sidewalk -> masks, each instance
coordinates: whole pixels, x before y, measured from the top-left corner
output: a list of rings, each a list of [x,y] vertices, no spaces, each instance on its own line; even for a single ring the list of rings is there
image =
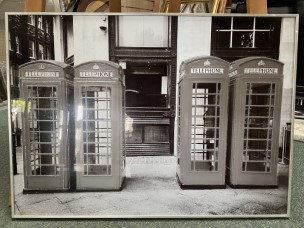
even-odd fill
[[[6,101],[4,101],[0,103],[0,111],[3,110],[7,109],[8,102]]]
[[[127,178],[122,191],[114,192],[88,192],[66,193],[36,194],[30,194],[26,195],[22,193],[23,185],[22,165],[20,163],[22,158],[21,154],[21,150],[18,150],[18,165],[19,174],[14,176],[15,190],[15,206],[16,214],[25,215],[35,215],[76,216],[80,215],[95,216],[163,216],[204,215],[231,215],[235,214],[239,215],[258,214],[285,214],[287,205],[287,179],[288,165],[279,165],[279,180],[285,180],[280,185],[278,189],[231,189],[231,188],[216,190],[181,190],[176,180],[176,158],[172,156],[170,157],[127,157]]]

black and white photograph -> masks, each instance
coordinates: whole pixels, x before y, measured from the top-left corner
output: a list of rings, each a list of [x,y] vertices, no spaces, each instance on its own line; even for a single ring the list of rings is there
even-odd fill
[[[151,218],[288,217],[290,209],[292,155],[293,117],[295,110],[295,87],[297,60],[298,15],[271,15],[153,14],[103,14],[69,13],[65,14],[37,13],[7,13],[6,18],[7,44],[7,72],[11,139],[11,192],[12,218]]]

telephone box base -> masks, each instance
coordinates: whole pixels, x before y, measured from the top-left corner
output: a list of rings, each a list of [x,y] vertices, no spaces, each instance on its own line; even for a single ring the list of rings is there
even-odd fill
[[[278,187],[278,185],[236,185],[228,184],[228,186],[234,189],[277,189]]]
[[[181,182],[179,178],[178,174],[176,174],[176,178],[179,185],[181,189],[185,190],[189,189],[187,190],[194,190],[198,189],[196,190],[211,189],[225,189],[226,187],[226,185],[186,185]]]

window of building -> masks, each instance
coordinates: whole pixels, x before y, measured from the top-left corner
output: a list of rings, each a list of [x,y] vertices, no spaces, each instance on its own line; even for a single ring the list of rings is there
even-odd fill
[[[42,16],[38,16],[38,21],[37,19],[38,23],[38,27],[39,29],[43,29],[42,18]]]
[[[74,60],[74,45],[73,26],[73,18],[69,16],[68,16],[64,18],[63,23],[63,30],[64,50],[64,54],[65,62],[69,64],[73,64]]]
[[[35,58],[35,45],[34,41],[30,40],[29,41],[29,57],[31,58]]]
[[[9,71],[10,81],[10,85],[13,86],[14,84],[14,78],[13,69],[13,65],[10,65]]]
[[[16,52],[20,54],[21,53],[20,46],[20,41],[18,36],[15,37],[16,47]]]
[[[120,47],[169,47],[170,43],[169,24],[170,24],[169,17],[165,16],[161,17],[160,16],[156,17],[152,16],[151,17],[145,16],[118,16],[118,33],[117,46]]]
[[[45,30],[47,34],[50,34],[50,26],[48,20],[46,20],[45,23],[45,27],[46,29]]]
[[[252,17],[214,17],[212,20],[212,38],[211,51],[212,55],[231,61],[236,59],[254,55],[271,57],[277,59],[279,54],[280,31],[281,27],[281,18]]]
[[[44,60],[45,59],[45,55],[44,46],[41,44],[39,44],[38,51],[38,59],[40,60]]]
[[[11,42],[11,35],[9,31],[8,36],[8,38],[9,50],[13,51],[12,45]]]
[[[35,25],[35,20],[33,15],[29,15],[28,18],[28,24],[33,25]]]
[[[51,55],[50,48],[49,46],[46,46],[46,52],[45,59],[51,59]]]

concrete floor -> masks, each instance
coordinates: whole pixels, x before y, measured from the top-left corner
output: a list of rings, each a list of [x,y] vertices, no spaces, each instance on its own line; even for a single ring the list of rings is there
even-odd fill
[[[50,215],[61,217],[68,216],[145,216],[159,216],[214,215],[248,215],[271,214],[287,214],[287,181],[288,165],[279,165],[279,181],[280,185],[278,189],[232,189],[229,187],[219,190],[181,190],[175,178],[176,168],[176,158],[172,156],[170,157],[127,157],[127,177],[124,188],[120,191],[116,192],[88,192],[66,193],[30,194],[23,194],[22,156],[20,150],[18,150],[18,175],[14,175],[15,193],[15,215],[51,216]]]

